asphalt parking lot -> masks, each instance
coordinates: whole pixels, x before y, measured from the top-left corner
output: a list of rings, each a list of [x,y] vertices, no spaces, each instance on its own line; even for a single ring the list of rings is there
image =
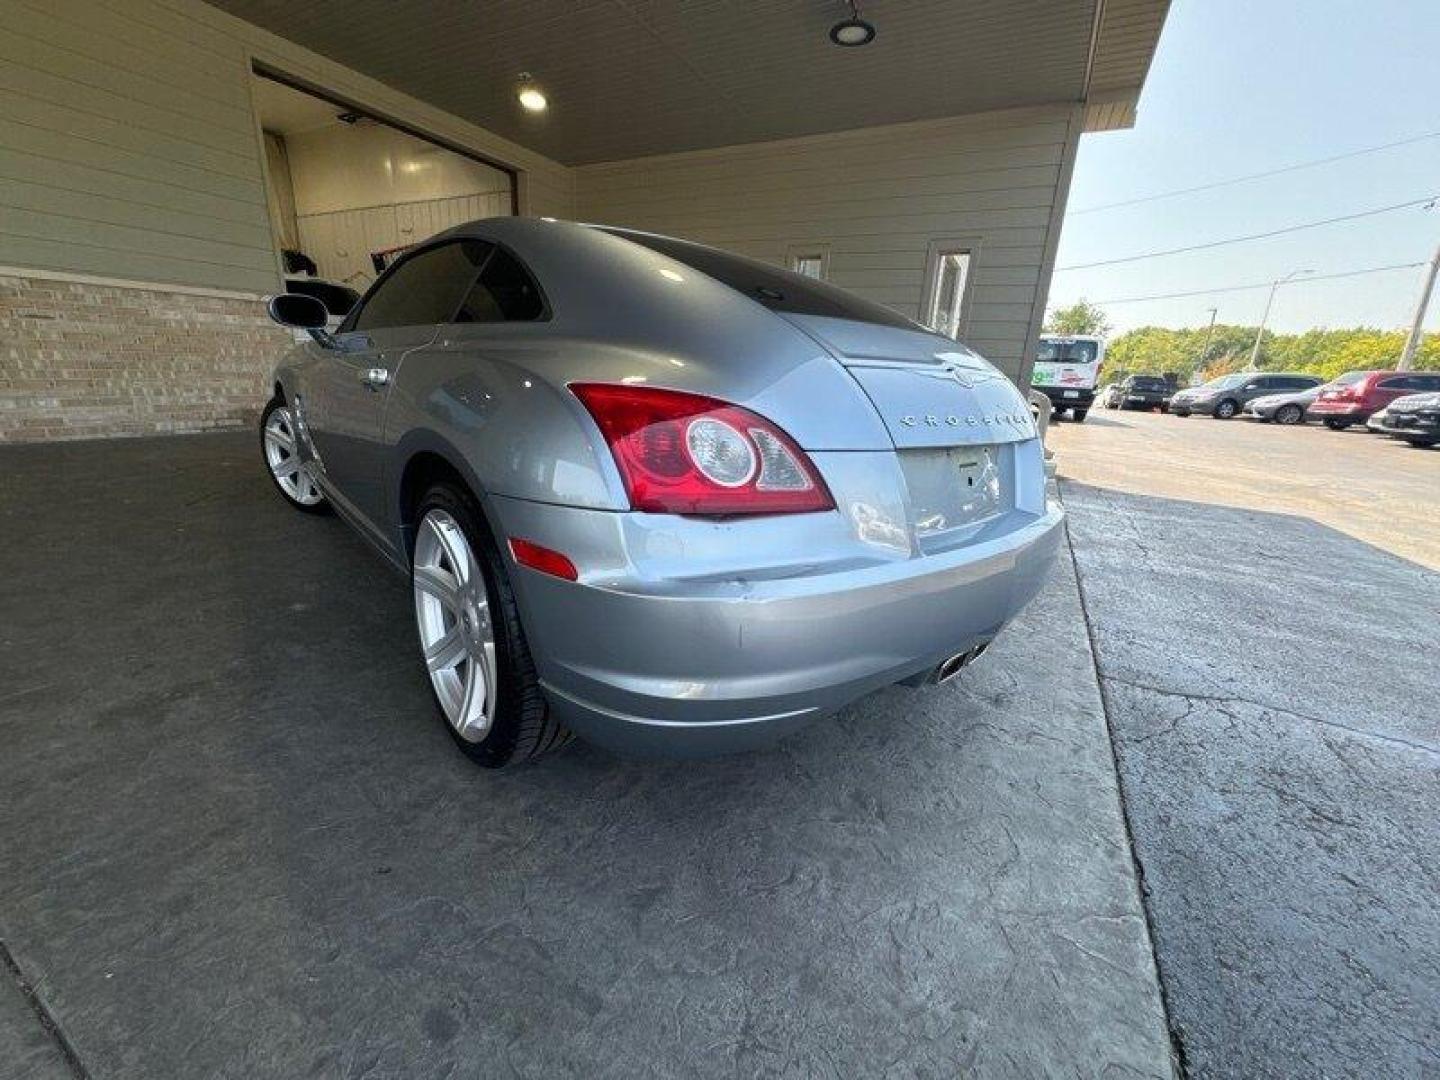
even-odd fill
[[[1171,1022],[1192,1076],[1433,1076],[1440,1072],[1440,842],[1440,710],[1436,613],[1440,611],[1440,551],[1434,526],[1440,506],[1440,455],[1369,435],[1102,411],[1086,422],[1052,429],[1088,622],[1093,638]]]
[[[627,762],[580,744],[534,767],[485,773],[458,755],[434,715],[414,646],[409,593],[342,523],[288,511],[261,472],[252,434],[8,448],[0,452],[0,791],[0,1076],[327,1076],[1169,1076],[1171,1053],[1093,663],[1070,563],[964,680],[929,692],[886,690],[766,752],[701,763]]]
[[[1286,427],[1240,419],[1221,421],[1202,416],[1179,418],[1158,413],[1094,409],[1083,424],[1063,421],[1052,426],[1048,442],[1058,455],[1062,477],[1128,492],[1301,516],[1438,571],[1440,563],[1440,449],[1422,449],[1368,433],[1361,426],[1337,433],[1316,424]]]

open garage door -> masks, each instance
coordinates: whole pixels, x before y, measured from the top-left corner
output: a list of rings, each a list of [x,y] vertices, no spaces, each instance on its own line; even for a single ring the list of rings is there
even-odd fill
[[[308,275],[364,291],[394,253],[459,223],[515,213],[515,178],[511,172],[344,103],[257,71],[254,77],[254,97],[265,139],[267,196],[277,248],[285,254],[287,275]]]

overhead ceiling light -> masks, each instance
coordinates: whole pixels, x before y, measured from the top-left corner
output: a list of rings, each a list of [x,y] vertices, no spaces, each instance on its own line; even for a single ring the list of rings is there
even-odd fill
[[[850,7],[851,17],[836,23],[829,31],[829,36],[832,42],[843,47],[857,47],[865,45],[873,41],[876,35],[875,27],[860,17],[857,5],[851,0]]]
[[[545,95],[534,82],[528,73],[521,73],[517,90],[517,98],[522,107],[531,112],[542,112],[548,107],[548,101]]]

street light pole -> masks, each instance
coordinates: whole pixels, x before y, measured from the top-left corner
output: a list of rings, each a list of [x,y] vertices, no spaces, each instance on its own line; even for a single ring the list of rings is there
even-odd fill
[[[1396,370],[1407,371],[1412,369],[1414,358],[1423,334],[1423,324],[1429,303],[1440,268],[1440,246],[1437,247],[1435,254],[1430,262],[1418,301],[1409,334]]]
[[[1218,309],[1214,307],[1209,309],[1210,318],[1204,342],[1197,363],[1199,367],[1203,370],[1205,364],[1215,325]]]
[[[1247,370],[1256,370],[1259,351],[1263,335],[1278,287],[1301,275],[1314,272],[1308,269],[1294,271],[1285,277],[1275,280],[1272,284],[1253,345]]]

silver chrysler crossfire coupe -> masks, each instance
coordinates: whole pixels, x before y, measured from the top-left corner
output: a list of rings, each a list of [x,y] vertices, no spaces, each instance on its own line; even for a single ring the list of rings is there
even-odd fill
[[[1062,511],[1046,499],[1042,449],[1026,398],[984,358],[882,306],[771,265],[660,235],[546,220],[501,218],[461,225],[419,246],[389,268],[332,334],[319,301],[290,293],[270,300],[273,319],[311,334],[280,363],[261,423],[262,454],[279,492],[298,510],[338,512],[411,579],[419,644],[438,705],[457,743],[477,762],[495,767],[539,755],[577,734],[613,748],[684,755],[757,746],[884,685],[944,681],[975,657],[1038,590],[1058,550]]]

